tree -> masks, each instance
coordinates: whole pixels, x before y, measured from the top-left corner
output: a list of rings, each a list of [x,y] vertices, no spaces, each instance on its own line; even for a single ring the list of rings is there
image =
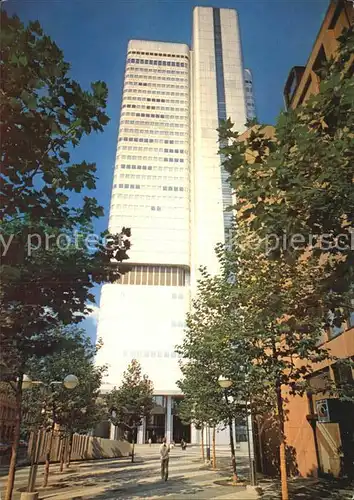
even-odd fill
[[[326,324],[325,306],[327,302],[322,286],[323,270],[315,258],[296,261],[273,259],[259,249],[247,243],[249,238],[248,229],[239,224],[232,248],[225,249],[220,246],[217,251],[221,270],[220,275],[212,278],[204,269],[199,285],[197,298],[194,302],[193,313],[187,318],[187,330],[183,345],[178,349],[187,360],[181,369],[186,379],[180,384],[190,401],[196,403],[198,410],[211,411],[205,403],[209,398],[221,396],[217,384],[218,376],[222,374],[232,382],[229,391],[233,403],[228,408],[221,400],[213,402],[212,406],[217,408],[217,419],[226,421],[245,410],[239,402],[250,402],[253,416],[267,412],[274,415],[276,419],[280,445],[279,449],[284,500],[287,496],[286,463],[285,459],[286,445],[284,428],[287,393],[303,395],[308,387],[308,379],[316,368],[317,363],[332,359],[327,350],[319,346],[319,341]],[[202,420],[207,420],[207,416],[197,416]]]
[[[291,393],[301,394],[318,361],[332,359],[317,343],[322,331],[329,326],[340,326],[348,316],[353,296],[353,254],[351,250],[352,218],[354,203],[352,184],[354,170],[351,160],[354,152],[352,139],[353,119],[350,112],[354,86],[352,78],[353,27],[341,34],[337,56],[317,75],[321,78],[320,93],[312,96],[300,107],[281,114],[271,136],[263,125],[254,126],[241,140],[230,119],[219,130],[224,166],[230,174],[230,181],[235,190],[237,217],[236,247],[242,245],[242,228],[246,227],[253,243],[238,261],[240,272],[237,279],[240,287],[239,298],[245,320],[245,328],[237,331],[239,336],[253,336],[256,350],[249,350],[258,362],[250,364],[257,378],[270,382],[275,389],[280,437],[280,457],[283,499],[288,498],[286,479],[283,389],[287,387]]]
[[[26,28],[17,16],[9,17],[6,11],[2,11],[1,48],[2,73],[0,86],[2,123],[1,127],[2,149],[1,196],[2,200],[1,219],[6,220],[28,214],[33,218],[44,219],[54,226],[69,227],[87,214],[99,216],[103,213],[94,198],[84,197],[82,206],[78,208],[70,207],[67,192],[79,193],[84,188],[91,190],[95,188],[96,165],[84,161],[78,164],[70,164],[69,147],[77,147],[83,135],[88,135],[93,131],[102,131],[109,120],[105,112],[107,95],[107,88],[104,82],[95,82],[91,84],[91,92],[83,90],[79,84],[68,76],[70,65],[64,61],[62,52],[57,46],[43,31],[38,21],[29,23]]]
[[[143,419],[149,418],[153,407],[153,385],[146,375],[142,375],[141,365],[137,360],[133,359],[124,373],[122,382],[118,388],[114,388],[107,396],[107,403],[109,407],[113,422],[117,425],[127,428],[131,431],[133,447],[132,456],[132,463],[134,460],[134,445],[136,441],[137,429],[142,423]]]
[[[202,438],[201,443],[202,458],[204,461],[204,430],[206,427],[213,428],[213,445],[212,449],[213,461],[213,468],[216,468],[215,435],[215,427],[220,424],[225,415],[222,411],[224,409],[223,396],[218,385],[217,376],[213,376],[201,365],[195,361],[183,363],[181,366],[183,377],[177,384],[183,393],[184,397],[179,407],[179,415],[182,421],[189,423],[193,423],[197,429],[200,429]]]
[[[188,419],[188,410],[190,414],[189,419],[202,427],[207,424],[215,428],[220,422],[229,427],[231,456],[234,482],[238,481],[233,433],[233,421],[235,417],[241,414],[243,410],[237,386],[233,384],[226,393],[220,387],[218,381],[220,376],[225,375],[229,376],[231,365],[236,362],[237,352],[230,343],[230,323],[229,318],[233,317],[232,329],[238,320],[234,313],[232,281],[228,275],[211,276],[205,268],[200,268],[201,277],[198,283],[197,294],[196,298],[193,302],[193,311],[187,315],[186,332],[182,345],[177,346],[177,351],[182,357],[181,370],[184,378],[178,384],[185,396],[184,418]]]
[[[327,291],[332,290],[340,295],[330,296],[331,302],[328,306],[336,311],[336,322],[339,326],[348,315],[350,301],[346,294],[352,295],[354,260],[352,249],[352,216],[354,208],[354,198],[353,183],[354,167],[353,163],[354,149],[352,134],[354,123],[351,111],[354,89],[352,74],[352,56],[354,49],[354,34],[352,26],[338,37],[339,46],[335,58],[318,72],[320,80],[319,93],[310,97],[302,106],[281,113],[270,138],[262,125],[251,128],[247,138],[240,140],[240,135],[232,130],[231,119],[220,128],[220,142],[226,170],[230,173],[230,181],[236,192],[238,219],[247,222],[259,241],[271,242],[268,249],[273,256],[288,255],[299,257],[309,250],[323,265],[326,276],[323,283]]]
[[[7,370],[15,388],[17,411],[6,500],[11,500],[14,481],[17,451],[20,434],[21,416],[22,382],[26,360],[32,354],[50,354],[55,348],[57,342],[50,334],[56,325],[78,323],[90,310],[88,303],[94,301],[91,289],[95,283],[118,280],[123,271],[119,263],[127,258],[130,230],[124,228],[119,235],[110,235],[111,245],[103,244],[102,239],[107,233],[102,234],[93,250],[85,240],[91,231],[92,221],[104,213],[95,198],[86,195],[86,190],[95,190],[96,166],[85,161],[72,163],[69,150],[78,146],[82,137],[96,131],[102,131],[108,120],[106,113],[107,89],[103,82],[92,82],[91,91],[83,90],[78,82],[67,76],[71,66],[64,61],[63,54],[54,42],[45,34],[37,21],[24,26],[17,16],[10,17],[2,10],[0,42],[1,60],[0,103],[2,149],[1,158],[0,191],[2,202],[0,214],[2,255],[0,297],[1,314],[3,319],[1,333],[2,355],[8,359],[12,356],[12,367]],[[65,250],[58,244],[59,238],[65,239],[67,244]],[[85,195],[73,199],[85,190]]]
[[[25,416],[24,423],[26,430],[50,429],[52,436],[56,425],[59,429],[60,437],[66,443],[70,441],[74,432],[86,432],[93,428],[102,418],[104,414],[96,402],[103,377],[107,367],[99,367],[95,366],[94,358],[100,345],[94,346],[86,336],[84,331],[74,327],[61,327],[60,332],[62,340],[62,347],[60,351],[44,357],[32,356],[26,364],[26,372],[32,379],[42,382],[45,386],[39,386],[25,392],[22,408]],[[53,384],[53,382],[60,382],[69,374],[77,375],[80,384],[74,389],[69,391],[61,384]],[[49,470],[50,447],[48,447],[46,472],[43,485],[47,485]],[[65,444],[63,448],[62,460],[64,458]]]

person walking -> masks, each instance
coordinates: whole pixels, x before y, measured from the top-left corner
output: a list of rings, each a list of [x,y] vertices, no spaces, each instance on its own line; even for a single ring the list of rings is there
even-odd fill
[[[160,448],[161,468],[161,479],[167,481],[168,477],[169,456],[170,450],[170,446],[167,444],[165,436],[163,440],[162,444]]]

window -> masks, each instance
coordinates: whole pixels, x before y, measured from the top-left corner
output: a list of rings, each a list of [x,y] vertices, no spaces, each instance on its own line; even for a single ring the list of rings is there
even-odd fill
[[[332,367],[334,375],[334,379],[337,386],[338,385],[353,384],[353,374],[352,369],[349,363],[342,362],[338,362],[331,366]]]
[[[307,95],[307,93],[311,84],[311,74],[308,78],[302,93],[298,102],[298,105],[301,105],[305,99]]]
[[[324,75],[323,71],[324,69],[324,65],[326,64],[327,60],[323,45],[321,45],[317,56],[312,68],[314,72],[315,72],[319,79],[322,79]]]

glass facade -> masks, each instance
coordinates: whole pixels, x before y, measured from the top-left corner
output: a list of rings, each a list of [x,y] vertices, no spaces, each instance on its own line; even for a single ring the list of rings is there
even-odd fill
[[[220,9],[218,8],[213,8],[214,47],[215,55],[216,81],[217,109],[219,127],[227,118],[226,109],[225,84],[223,54],[222,37],[221,30]],[[233,216],[232,212],[227,210],[233,203],[232,198],[232,190],[229,181],[228,182],[229,175],[222,166],[223,158],[220,154],[220,161],[222,193],[223,211],[225,239],[226,241],[227,239],[228,232],[232,226]]]

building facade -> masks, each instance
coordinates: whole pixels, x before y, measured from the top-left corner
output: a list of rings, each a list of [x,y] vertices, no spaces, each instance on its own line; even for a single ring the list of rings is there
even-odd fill
[[[354,435],[353,431],[354,413],[354,403],[343,402],[330,395],[309,393],[301,397],[285,394],[287,401],[287,420],[285,424],[285,431],[289,455],[289,473],[305,476],[323,474],[329,474],[335,477],[354,472]],[[321,78],[320,69],[323,63],[334,57],[338,46],[337,39],[343,31],[353,25],[354,6],[352,2],[339,0],[331,1],[307,62],[306,66],[296,66],[291,69],[284,90],[285,105],[289,108],[295,109],[306,101],[310,95],[318,93]],[[321,343],[337,359],[354,359],[354,314],[352,313],[340,328],[334,327],[324,333]],[[313,388],[319,390],[326,388],[326,379],[331,379],[337,384],[354,384],[354,373],[350,366],[344,366],[337,362],[327,361],[317,365],[313,375],[309,381]],[[263,471],[269,475],[275,472],[278,443],[269,421],[269,428],[266,423],[260,437],[263,442]],[[354,71],[354,54],[349,64]]]
[[[109,365],[109,377],[104,389],[118,385],[125,369],[133,358],[138,360],[154,385],[156,405],[152,422],[145,422],[139,434],[141,443],[153,436],[177,440],[181,437],[194,442],[198,439],[196,431],[182,427],[175,412],[181,395],[176,383],[181,376],[175,346],[182,342],[186,313],[190,310],[191,298],[195,292],[199,266],[206,266],[211,273],[218,272],[218,263],[214,250],[217,244],[224,241],[232,222],[232,213],[224,211],[232,202],[232,193],[218,153],[218,128],[222,120],[231,117],[236,129],[243,132],[248,115],[246,101],[251,102],[249,82],[245,88],[245,76],[251,74],[244,72],[237,12],[231,9],[196,7],[193,12],[193,29],[191,50],[186,44],[137,40],[130,41],[128,46],[109,222],[109,232],[118,232],[122,226],[132,227],[132,247],[129,253],[131,269],[117,284],[104,285],[101,294],[98,334],[105,346],[98,352],[97,363]]]

